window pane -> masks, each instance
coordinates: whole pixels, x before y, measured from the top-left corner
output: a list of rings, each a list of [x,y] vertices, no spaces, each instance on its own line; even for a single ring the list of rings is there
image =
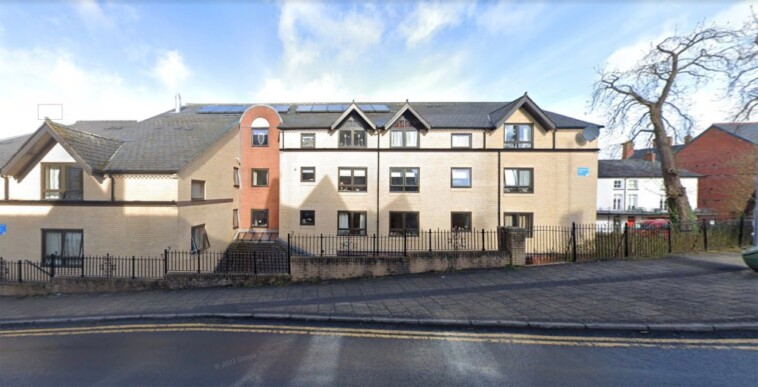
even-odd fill
[[[204,197],[204,182],[200,181],[192,181],[191,186],[191,198],[194,199],[203,199]]]
[[[82,234],[78,232],[66,232],[65,235],[64,247],[64,251],[62,255],[66,257],[82,257]]]
[[[311,148],[315,147],[315,135],[313,134],[302,134],[301,137],[301,147],[304,148]]]
[[[517,141],[517,136],[515,127],[512,125],[506,125],[505,128],[505,141],[508,142],[513,142]]]
[[[255,227],[266,227],[268,223],[268,213],[267,211],[259,210],[253,210],[252,213],[252,226]]]
[[[522,186],[527,187],[531,185],[531,170],[520,170],[519,173],[519,186]]]
[[[516,186],[518,181],[517,170],[513,169],[506,169],[505,172],[505,185],[508,186]]]
[[[391,230],[396,229],[400,229],[404,228],[403,225],[403,213],[401,212],[390,212],[390,223],[389,227]]]
[[[355,131],[354,132],[354,145],[357,146],[365,146],[366,142],[366,135],[364,131],[362,130],[357,130]]]
[[[302,181],[307,182],[311,182],[315,181],[315,168],[311,167],[303,167],[301,171],[302,172],[301,179]]]
[[[301,211],[300,212],[300,224],[303,225],[315,225],[315,211],[313,210],[303,210]]]
[[[403,172],[400,170],[392,170],[390,173],[390,185],[397,186],[402,186],[403,184]]]
[[[62,252],[62,233],[58,232],[54,232],[47,231],[45,234],[45,257],[53,254],[60,255]]]
[[[514,219],[513,215],[509,214],[505,214],[504,219],[504,226],[507,227],[514,227]]]
[[[451,217],[451,226],[453,230],[457,230],[466,231],[470,230],[471,220],[471,213],[453,213]]]
[[[363,230],[365,230],[366,226],[366,214],[362,213],[359,213],[358,216],[358,227]]]
[[[362,169],[357,169],[353,171],[355,173],[353,173],[355,177],[365,177],[367,171]]]
[[[347,130],[341,130],[339,135],[340,137],[340,146],[351,146],[352,144],[352,135],[351,131]]]
[[[409,130],[405,131],[405,139],[406,141],[405,146],[413,147],[417,146],[418,136],[418,132],[414,130]]]
[[[418,169],[410,169],[405,171],[405,185],[408,186],[417,186],[418,184]]]
[[[391,134],[391,146],[396,147],[404,146],[403,145],[403,132],[401,131],[391,131],[390,136]]]
[[[466,135],[462,135],[458,134],[460,135],[452,135],[452,146],[455,147],[470,147],[470,136]]]
[[[59,166],[48,166],[47,169],[47,177],[46,182],[47,184],[46,189],[53,190],[60,190],[60,175],[61,171]]]
[[[406,213],[405,216],[405,228],[408,230],[419,230],[419,218],[418,220],[419,214],[417,213]]]
[[[470,169],[452,169],[452,182],[453,187],[468,187],[471,185],[470,178]]]
[[[532,133],[531,126],[529,125],[519,125],[519,141],[524,142],[531,142],[532,138]]]
[[[253,145],[259,146],[263,146],[268,144],[268,134],[269,130],[267,129],[253,129]]]

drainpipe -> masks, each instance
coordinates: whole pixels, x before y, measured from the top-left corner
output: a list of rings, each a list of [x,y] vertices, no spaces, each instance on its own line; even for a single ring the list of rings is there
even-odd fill
[[[115,200],[115,180],[112,174],[110,175],[109,176],[110,180],[111,202],[114,202]]]
[[[758,144],[756,147],[755,159],[756,157],[756,191],[754,199],[754,203],[753,226],[753,246],[758,246]]]
[[[380,150],[381,136],[377,127],[377,166],[376,189],[376,234],[380,235],[380,190],[380,173],[381,169],[380,164]]]
[[[501,165],[501,150],[496,151],[497,159],[498,171],[497,169],[498,182],[496,192],[497,190],[497,224],[499,228],[502,225],[501,222],[502,221],[501,214],[502,213],[501,208],[501,203],[503,196],[503,191],[501,179],[503,177],[503,173]]]

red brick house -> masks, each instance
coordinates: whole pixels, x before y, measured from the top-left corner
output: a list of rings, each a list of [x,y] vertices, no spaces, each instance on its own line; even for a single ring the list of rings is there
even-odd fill
[[[757,151],[758,147],[758,123],[715,123],[676,152],[677,167],[704,175],[699,182],[698,208],[705,209],[717,219],[722,220],[739,218],[742,214],[751,215],[754,205]]]

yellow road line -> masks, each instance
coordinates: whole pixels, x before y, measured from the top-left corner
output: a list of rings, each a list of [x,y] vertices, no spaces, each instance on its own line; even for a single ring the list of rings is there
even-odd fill
[[[568,346],[600,347],[607,348],[630,347],[679,349],[724,349],[758,351],[758,340],[746,339],[710,339],[696,340],[662,339],[655,343],[654,339],[586,337],[579,337],[580,340],[571,340],[567,337],[543,336],[534,335],[482,334],[466,333],[460,336],[455,332],[433,332],[347,329],[310,327],[276,326],[259,326],[212,324],[169,324],[163,325],[147,324],[127,325],[50,329],[36,329],[5,331],[0,332],[0,337],[59,336],[95,334],[187,332],[267,333],[272,334],[286,334],[332,336],[363,338],[398,339],[413,340],[440,340],[460,342],[496,343],[511,344]]]
[[[752,339],[679,339],[657,338],[630,338],[608,337],[562,336],[555,336],[528,334],[502,333],[437,332],[433,331],[391,330],[377,329],[343,328],[292,326],[266,325],[224,324],[196,323],[178,323],[176,324],[143,324],[113,325],[86,327],[58,328],[46,328],[4,331],[0,331],[0,337],[17,332],[29,333],[64,332],[90,332],[102,330],[151,328],[158,329],[174,329],[181,328],[226,329],[230,328],[243,329],[265,329],[282,331],[287,330],[348,333],[375,334],[383,335],[389,333],[405,335],[445,337],[464,337],[521,340],[543,340],[577,342],[585,341],[590,342],[627,342],[632,341],[641,343],[660,344],[753,344],[758,345],[758,338]]]

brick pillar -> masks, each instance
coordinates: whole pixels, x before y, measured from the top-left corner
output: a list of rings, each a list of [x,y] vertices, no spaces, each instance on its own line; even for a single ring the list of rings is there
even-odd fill
[[[527,230],[523,228],[510,227],[506,227],[506,244],[507,248],[510,252],[511,262],[512,266],[525,266],[526,262],[526,248],[525,244],[526,240],[526,234]]]

